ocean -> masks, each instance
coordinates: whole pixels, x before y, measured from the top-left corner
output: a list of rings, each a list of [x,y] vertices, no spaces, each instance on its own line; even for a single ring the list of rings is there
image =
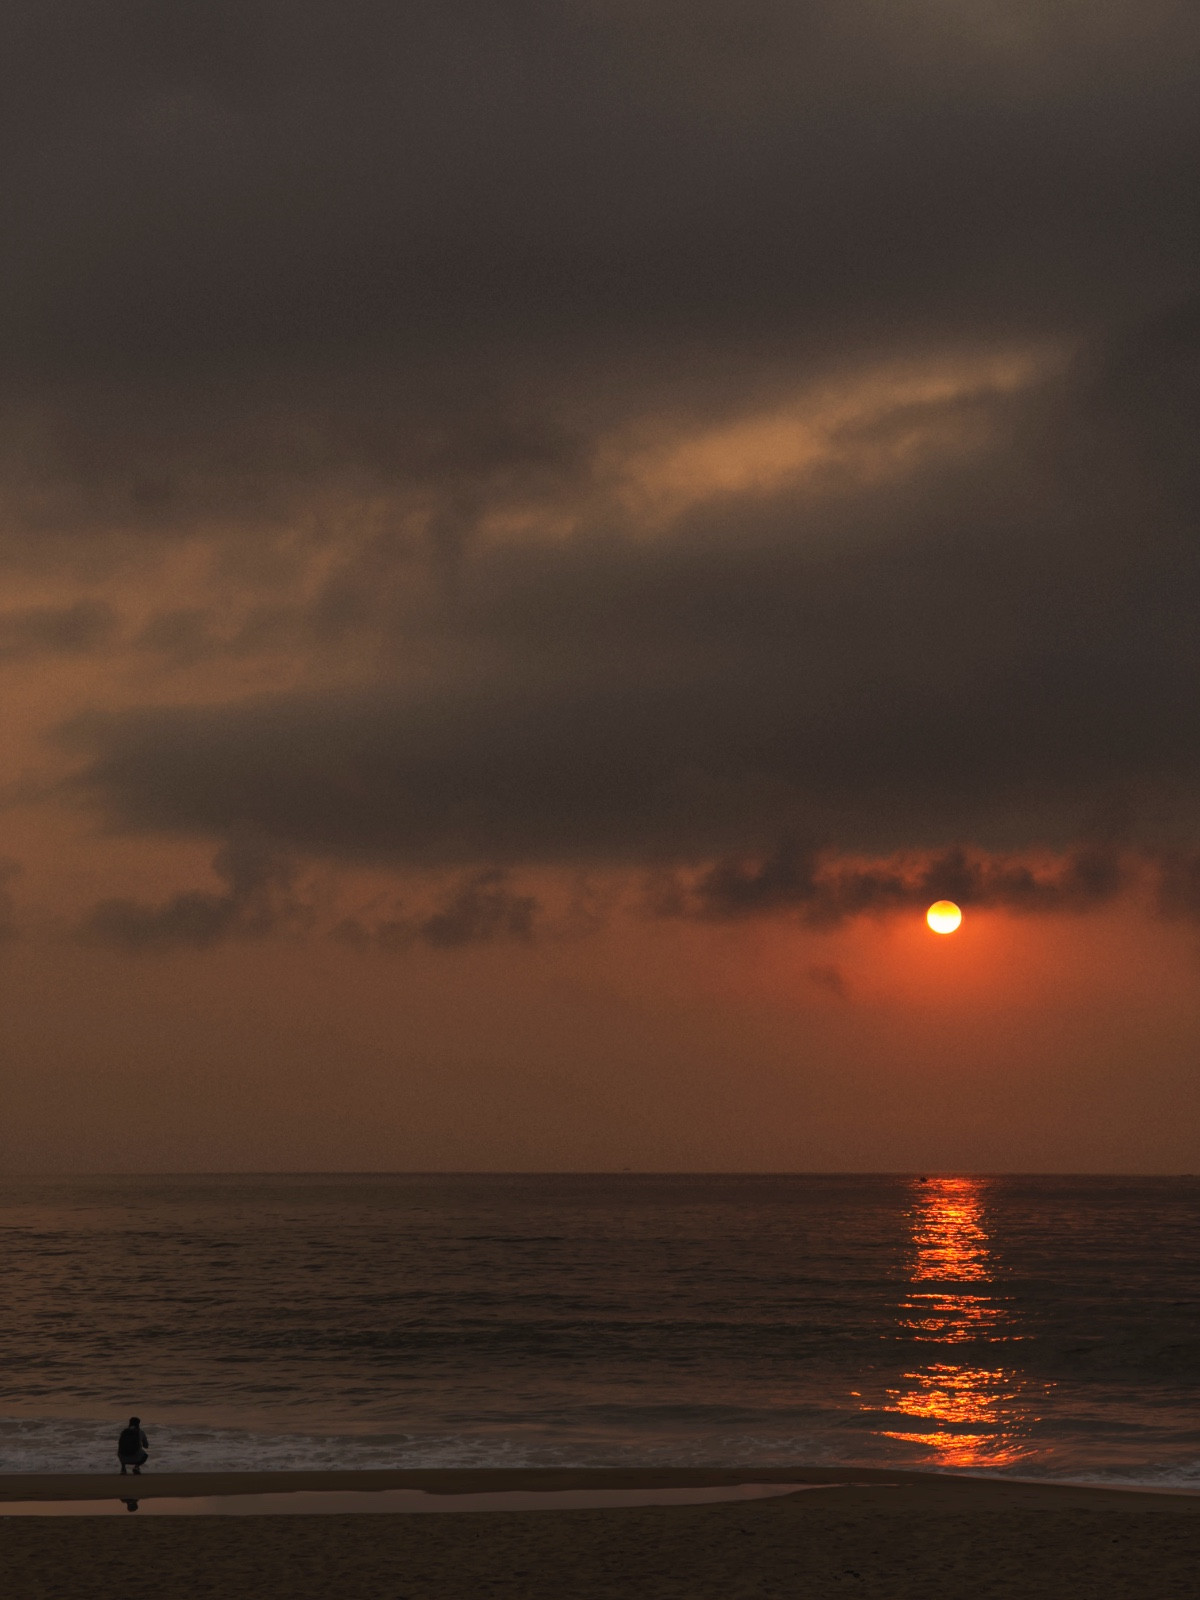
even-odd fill
[[[862,1176],[621,1176],[293,1175],[9,1179],[0,1185],[0,1471],[107,1470],[119,1426],[136,1411],[151,1438],[151,1470],[556,1465],[872,1465],[1200,1488],[1200,1180],[1194,1178]]]

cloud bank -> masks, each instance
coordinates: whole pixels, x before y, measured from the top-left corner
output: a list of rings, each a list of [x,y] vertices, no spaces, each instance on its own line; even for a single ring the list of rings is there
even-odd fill
[[[206,944],[296,922],[285,859],[456,873],[460,898],[362,936],[442,945],[528,935],[537,917],[515,874],[532,867],[678,872],[701,916],[790,907],[816,923],[947,893],[968,903],[1083,910],[1118,893],[1124,868],[1089,845],[1099,816],[1122,813],[1129,850],[1186,864],[1199,835],[1200,309],[1192,152],[1200,139],[1200,21],[1174,0],[967,8],[930,0],[731,4],[439,5],[216,4],[195,12],[74,0],[64,11],[16,5],[0,25],[8,187],[0,319],[0,559],[30,594],[0,617],[0,666],[112,656],[126,666],[41,715],[58,797],[126,836],[271,840],[272,866],[222,866],[226,886],[151,903],[117,894],[89,914],[90,936],[126,947]],[[1165,907],[1191,906],[1190,866],[1159,866]],[[815,840],[816,856],[778,849],[780,838]]]

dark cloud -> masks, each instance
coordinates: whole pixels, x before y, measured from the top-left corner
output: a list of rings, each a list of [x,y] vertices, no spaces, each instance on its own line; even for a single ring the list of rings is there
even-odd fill
[[[113,640],[118,628],[118,619],[112,607],[101,601],[81,600],[66,606],[40,606],[0,612],[0,661],[21,660],[44,655],[87,655]]]
[[[95,751],[84,780],[124,827],[212,833],[240,821],[314,851],[420,861],[693,858],[762,848],[788,830],[849,850],[1069,842],[1108,796],[1189,833],[1200,772],[1199,548],[1182,416],[1195,414],[1196,323],[1190,312],[1131,333],[993,410],[986,445],[917,463],[899,478],[719,494],[649,537],[624,529],[477,550],[451,602],[396,619],[397,635],[421,638],[425,666],[400,689],[381,677],[337,695],[300,692],[229,705],[172,707],[94,720],[76,731]],[[1136,431],[1123,420],[1133,384],[1142,387]]]
[[[465,882],[447,903],[419,925],[420,938],[436,948],[450,948],[502,938],[513,938],[527,942],[532,938],[538,903],[534,897],[511,892],[504,872],[494,871],[481,872]]]
[[[96,905],[78,929],[78,936],[86,943],[106,944],[134,952],[208,948],[231,938],[259,938],[307,921],[311,912],[295,894],[295,867],[289,858],[264,838],[243,829],[219,850],[213,862],[214,873],[228,885],[224,892],[183,891],[156,905],[118,898],[105,900]]]
[[[1017,0],[973,10],[928,0],[651,4],[415,0],[399,8],[380,0],[219,0],[204,8],[70,0],[54,9],[17,3],[0,20],[0,100],[8,196],[0,212],[2,479],[11,531],[164,534],[206,523],[287,523],[321,487],[373,498],[435,485],[434,540],[450,553],[501,486],[518,490],[578,473],[596,429],[644,413],[722,410],[811,372],[938,344],[1078,335],[1187,291],[1195,248],[1192,163],[1200,122],[1194,89],[1200,31],[1194,7],[1171,0],[1119,0],[1046,14]]]
[[[1158,902],[1160,911],[1167,917],[1184,917],[1200,921],[1200,852],[1175,850],[1167,853],[1158,862]]]
[[[934,3],[755,4],[562,6],[539,0],[500,10],[477,0],[394,6],[375,0],[226,3],[168,11],[141,0],[110,8],[79,0],[47,12],[25,4],[8,9],[0,40],[9,169],[9,348],[76,362],[88,350],[126,360],[236,350],[312,350],[386,338],[411,349],[454,332],[467,340],[596,322],[698,328],[844,315],[877,318],[884,302],[941,307],[973,284],[1003,285],[1011,305],[1067,303],[1169,257],[1189,178],[1197,115],[1192,90],[1198,31],[1192,8],[1162,0],[1063,10],[1051,24],[1014,2],[971,14]],[[1086,277],[1077,256],[1087,245],[1100,254]]]
[[[1036,862],[950,850],[927,859],[858,863],[800,846],[787,839],[763,859],[720,861],[680,890],[674,905],[663,909],[669,914],[722,918],[795,911],[811,926],[832,926],[850,918],[924,908],[937,899],[951,899],[964,908],[997,908],[1018,913],[1080,913],[1108,904],[1136,882],[1142,862],[1109,844],[1085,845],[1055,860]]]
[[[872,861],[851,858],[786,839],[764,857],[721,860],[698,871],[658,872],[649,885],[640,909],[656,918],[724,921],[783,916],[819,932],[864,917],[877,918],[923,910],[936,899],[952,899],[966,909],[997,909],[1016,915],[1081,915],[1127,896],[1139,896],[1165,917],[1200,921],[1200,852],[1148,852],[1101,839],[1061,854],[1022,858],[954,848],[925,858],[909,855]],[[446,951],[502,941],[531,944],[540,931],[559,937],[595,933],[635,908],[610,894],[602,902],[577,884],[564,917],[552,922],[538,896],[514,888],[509,872],[495,867],[469,873],[426,908],[407,908],[397,899],[320,926],[321,912],[313,897],[296,892],[297,864],[268,842],[245,832],[218,852],[213,870],[230,885],[224,894],[185,890],[156,905],[115,899],[98,904],[76,931],[84,942],[106,944],[132,952],[209,947],[228,940],[315,931],[355,950],[401,953],[420,945]],[[13,907],[5,887],[19,872],[14,862],[0,863],[0,939],[16,936]],[[848,998],[846,979],[839,967],[817,963],[806,971],[810,982],[838,998]]]
[[[963,895],[998,904],[1100,903],[1082,881],[969,876],[986,852],[1068,846],[1102,804],[1129,802],[1137,842],[1189,845],[1200,791],[1199,327],[1193,153],[1200,138],[1200,19],[1176,0],[1116,0],[1090,7],[948,6],[928,0],[527,3],[221,3],[198,10],[74,0],[64,8],[15,7],[0,24],[0,77],[12,180],[4,203],[0,465],[11,555],[110,542],[204,534],[239,605],[171,593],[137,640],[174,667],[290,650],[294,690],[80,718],[82,789],[120,828],[218,837],[246,827],[303,852],[478,869],[527,861],[709,863],[711,907],[807,905],[806,861],[771,855],[785,834],[880,858],[908,848],[965,863]],[[884,397],[835,419],[811,469],[717,474],[662,510],[630,464],[646,444],[734,428],[727,457],[754,457],[737,427],[855,383]],[[105,913],[114,928],[241,928],[233,891]],[[830,916],[919,891],[884,877],[842,880]],[[492,927],[480,887],[426,939]],[[961,376],[988,359],[1018,371],[1003,382]],[[927,381],[887,399],[898,363]]]
[[[403,950],[418,941],[437,949],[452,949],[502,940],[532,942],[541,908],[537,897],[512,890],[507,872],[497,869],[487,869],[468,875],[430,912],[405,916],[397,905],[385,916],[355,916],[341,920],[332,931],[333,939],[359,949]]]

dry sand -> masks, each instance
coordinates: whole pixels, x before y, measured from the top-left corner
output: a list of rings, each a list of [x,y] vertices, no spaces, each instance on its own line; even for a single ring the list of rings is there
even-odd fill
[[[116,1600],[143,1593],[163,1600],[409,1600],[741,1600],[741,1596],[813,1600],[857,1595],[882,1600],[1157,1600],[1200,1596],[1200,1498],[884,1472],[441,1472],[148,1475],[136,1481],[139,1494],[225,1494],[248,1490],[414,1487],[444,1492],[760,1481],[847,1482],[855,1485],[751,1503],[607,1510],[466,1513],[448,1518],[405,1515],[111,1518],[0,1517],[0,1593],[8,1600]],[[109,1497],[132,1491],[130,1478],[0,1476],[0,1499]]]

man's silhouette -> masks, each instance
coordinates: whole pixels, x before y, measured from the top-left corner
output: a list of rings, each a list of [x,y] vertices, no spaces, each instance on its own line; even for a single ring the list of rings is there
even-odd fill
[[[148,1458],[148,1441],[141,1429],[140,1417],[132,1416],[128,1425],[120,1434],[117,1446],[121,1475],[125,1475],[130,1467],[135,1475],[140,1475],[140,1469]]]

